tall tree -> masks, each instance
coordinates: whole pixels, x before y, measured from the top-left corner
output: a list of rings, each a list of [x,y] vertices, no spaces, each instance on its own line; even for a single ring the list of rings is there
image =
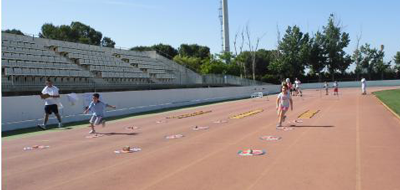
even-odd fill
[[[241,33],[241,38],[240,45],[237,45],[237,41],[239,33],[239,30],[235,35],[235,37],[233,42],[234,46],[235,53],[234,54],[234,59],[235,63],[239,66],[240,77],[243,78],[243,77],[246,78],[246,68],[244,62],[240,59],[238,57],[243,51],[243,49],[245,41],[244,35],[244,31],[242,28],[240,35]],[[240,47],[237,47],[238,46]]]
[[[310,50],[308,60],[310,71],[312,75],[318,74],[319,78],[321,76],[320,74],[323,69],[325,68],[327,59],[325,55],[326,54],[323,48],[323,46],[324,36],[319,32],[317,32],[314,36],[314,37],[310,39]]]
[[[394,61],[396,65],[395,66],[395,70],[396,68],[397,72],[400,72],[400,50],[399,53],[398,51],[394,57]]]
[[[328,25],[323,27],[323,32],[324,38],[323,47],[327,54],[327,66],[328,70],[332,77],[332,80],[334,80],[334,76],[336,71],[345,71],[351,62],[350,57],[346,55],[345,51],[343,49],[349,45],[350,39],[348,33],[342,32],[342,28],[339,26],[340,22],[335,24],[335,18],[333,14],[331,14],[328,20]]]
[[[384,49],[379,50],[375,48],[371,48],[370,44],[367,44],[366,42],[366,44],[360,47],[361,59],[362,59],[361,64],[362,72],[363,74],[367,74],[370,80],[371,80],[374,73],[376,73],[376,68],[381,66],[377,66],[382,59],[383,61],[383,55],[384,57],[383,50]]]
[[[309,41],[310,41],[308,33],[305,34],[301,32],[299,27],[295,26],[289,26],[287,29],[285,34],[278,47],[279,57],[272,62],[268,67],[271,71],[280,76],[281,79],[285,77],[290,77],[292,78],[300,76],[304,74],[304,70],[308,60],[310,49]]]
[[[385,79],[384,78],[384,74],[390,67],[390,65],[391,61],[387,63],[384,60],[384,47],[385,46],[381,45],[381,49],[378,51],[377,52],[375,57],[376,61],[376,62],[374,66],[375,72],[381,75],[381,80]]]
[[[247,23],[246,28],[246,32],[248,43],[250,53],[251,51],[252,61],[252,79],[255,80],[256,70],[256,52],[257,52],[260,40],[262,39],[265,34],[260,37],[257,38],[255,44],[256,45],[252,45],[251,35],[250,34],[249,26]]]
[[[12,30],[8,29],[1,32],[3,32],[13,34],[20,35],[24,35],[23,32],[19,31],[21,30],[14,29],[10,29]]]

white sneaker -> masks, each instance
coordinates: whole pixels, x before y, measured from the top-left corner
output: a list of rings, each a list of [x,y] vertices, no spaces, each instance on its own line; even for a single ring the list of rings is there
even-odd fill
[[[92,130],[88,133],[91,134],[95,134],[97,132],[94,130]]]
[[[43,130],[46,130],[46,126],[43,124],[38,124],[37,127]]]
[[[58,123],[58,128],[62,128],[62,123]]]

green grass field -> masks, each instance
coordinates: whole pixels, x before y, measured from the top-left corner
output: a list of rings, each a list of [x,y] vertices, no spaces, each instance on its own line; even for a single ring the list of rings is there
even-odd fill
[[[383,102],[390,108],[398,115],[400,116],[400,89],[395,89],[397,90],[388,90],[375,92],[372,94],[374,94]]]

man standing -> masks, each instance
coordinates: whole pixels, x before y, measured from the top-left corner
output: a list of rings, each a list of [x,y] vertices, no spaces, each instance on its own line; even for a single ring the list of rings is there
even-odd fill
[[[41,98],[44,99],[45,103],[44,111],[45,110],[44,122],[41,126],[40,124],[37,126],[43,130],[46,130],[46,126],[48,121],[49,115],[51,115],[53,113],[55,114],[58,120],[59,121],[58,126],[60,129],[62,127],[61,118],[58,111],[58,107],[57,104],[59,100],[57,99],[60,98],[59,91],[59,89],[55,86],[53,86],[53,84],[51,80],[47,79],[46,82],[46,86],[42,91],[42,93]]]
[[[362,95],[366,95],[367,94],[366,89],[366,79],[364,78],[362,78],[361,81]]]

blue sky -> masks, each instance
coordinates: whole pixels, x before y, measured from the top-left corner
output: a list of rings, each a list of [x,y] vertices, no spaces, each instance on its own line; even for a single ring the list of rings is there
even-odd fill
[[[212,53],[217,53],[221,51],[220,27],[218,15],[219,0],[70,0],[2,0],[2,29],[19,29],[25,33],[32,34],[38,34],[43,23],[53,23],[54,25],[69,24],[73,21],[79,21],[89,25],[115,41],[117,46],[127,48],[140,45],[151,45],[159,43],[169,44],[177,48],[183,43],[195,43],[207,46],[211,48]],[[377,48],[384,43],[386,55],[385,60],[391,60],[396,52],[400,50],[400,1],[390,0],[375,1],[371,0],[341,0],[331,1],[305,0],[301,1],[295,0],[271,0],[267,1],[257,0],[229,0],[229,15],[231,42],[232,47],[234,34],[248,23],[253,39],[266,33],[260,44],[260,48],[271,49],[276,47],[277,35],[277,27],[279,28],[282,36],[288,26],[298,25],[305,32],[314,33],[322,28],[326,24],[330,13],[334,13],[341,22],[345,32],[349,32],[351,39],[350,45],[345,51],[352,53],[356,45],[356,36],[362,33],[361,44],[368,43]]]

